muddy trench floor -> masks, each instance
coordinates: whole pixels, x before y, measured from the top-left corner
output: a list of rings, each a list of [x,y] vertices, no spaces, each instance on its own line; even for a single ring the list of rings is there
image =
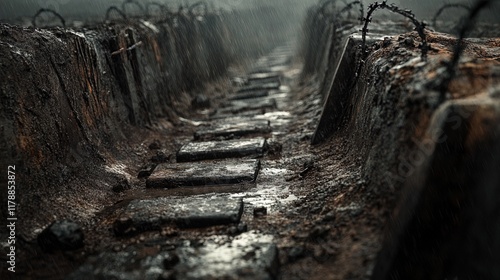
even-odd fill
[[[36,238],[27,238],[19,252],[18,276],[28,279],[57,279],[64,278],[79,268],[90,258],[105,252],[116,253],[133,251],[137,261],[186,244],[216,244],[220,246],[248,233],[258,236],[270,236],[278,249],[279,273],[274,277],[282,279],[368,279],[380,248],[385,224],[393,198],[377,193],[376,186],[371,186],[361,175],[361,165],[355,151],[349,151],[342,137],[332,138],[323,145],[311,146],[309,142],[320,114],[322,102],[317,85],[311,80],[298,83],[302,63],[290,62],[282,70],[282,87],[269,96],[276,96],[277,109],[266,111],[271,118],[272,132],[262,135],[241,136],[242,140],[260,136],[267,138],[268,147],[263,156],[259,157],[261,166],[255,182],[221,186],[184,187],[169,189],[147,189],[145,179],[137,179],[138,169],[159,152],[165,153],[170,163],[176,163],[176,153],[181,146],[193,141],[193,132],[211,124],[209,113],[226,101],[237,88],[231,85],[230,78],[247,75],[235,67],[226,78],[206,87],[206,93],[217,90],[230,93],[216,95],[211,101],[210,109],[187,110],[181,118],[160,121],[149,128],[130,128],[131,136],[128,143],[116,143],[121,151],[119,157],[106,156],[108,166],[117,166],[129,178],[128,187],[117,192],[106,190],[105,202],[94,215],[86,219],[80,219],[85,236],[85,247],[75,251],[43,253],[36,243]],[[239,224],[220,225],[188,229],[170,225],[131,236],[115,237],[112,227],[120,212],[131,200],[159,197],[211,197],[219,195],[243,199],[243,212]],[[65,218],[65,210],[72,202],[67,200],[64,204],[51,206],[54,217]],[[95,181],[76,178],[73,183],[89,187],[89,192],[96,188]],[[268,214],[254,216],[254,208],[265,207]],[[98,176],[118,176],[113,173],[105,172]]]

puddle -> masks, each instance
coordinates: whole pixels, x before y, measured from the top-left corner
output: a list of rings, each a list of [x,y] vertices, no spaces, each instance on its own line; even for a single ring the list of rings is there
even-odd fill
[[[285,176],[289,173],[287,169],[277,168],[262,168],[260,172],[261,175],[259,176],[276,176],[280,175]]]
[[[229,194],[231,198],[242,198],[244,203],[247,205],[262,207],[262,206],[268,208],[268,212],[276,212],[281,207],[283,207],[292,202],[300,198],[293,194],[292,194],[288,187],[277,186],[276,185],[272,186],[267,186],[257,187],[246,192]]]
[[[225,243],[221,244],[214,238],[205,241],[202,246],[197,246],[182,247],[177,250],[180,259],[180,263],[176,268],[178,276],[182,279],[267,279],[275,277],[278,271],[278,253],[277,248],[273,243],[273,236],[262,234],[252,231],[244,233]],[[227,237],[220,237],[221,241]]]

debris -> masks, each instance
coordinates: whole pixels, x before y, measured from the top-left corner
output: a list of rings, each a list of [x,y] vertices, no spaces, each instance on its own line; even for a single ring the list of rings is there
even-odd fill
[[[159,140],[155,140],[150,144],[149,144],[148,148],[151,150],[157,150],[161,148],[161,144]]]
[[[125,178],[123,178],[113,186],[112,191],[116,193],[120,193],[131,188],[131,187],[128,180]]]
[[[295,246],[293,247],[288,249],[287,258],[288,262],[292,263],[304,257],[305,255],[305,251],[303,247],[301,246]]]
[[[259,217],[267,215],[267,208],[265,207],[256,207],[253,209],[253,213],[254,217]]]
[[[70,250],[76,250],[82,248],[84,245],[84,235],[82,230],[80,226],[74,222],[69,220],[63,220],[61,221],[56,221],[42,231],[37,237],[37,241],[42,250],[46,252],[53,252],[59,250],[65,251]]]
[[[139,179],[149,177],[152,173],[158,164],[156,163],[148,163],[144,165],[138,173],[138,176],[137,176]]]
[[[191,107],[194,109],[202,109],[209,108],[211,105],[210,99],[205,95],[203,94],[197,94],[191,101]]]
[[[161,163],[165,163],[169,161],[171,157],[171,155],[166,155],[165,152],[161,151],[157,151],[156,154],[157,155],[152,156],[150,160],[154,163],[158,164]]]
[[[123,52],[130,51],[134,49],[143,44],[142,41],[140,41],[136,43],[127,48],[125,48],[123,47],[118,50],[111,53],[112,56],[123,53]]]

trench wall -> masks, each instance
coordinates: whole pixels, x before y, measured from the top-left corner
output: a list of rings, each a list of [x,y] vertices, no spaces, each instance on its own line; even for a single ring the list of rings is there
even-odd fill
[[[284,36],[265,37],[257,44],[251,31],[257,29],[261,32],[263,23],[270,24],[271,33],[282,34],[285,27],[271,23],[283,20],[282,15],[268,10],[260,23],[255,21],[252,11],[238,11],[197,15],[182,13],[169,18],[145,20],[139,18],[124,20],[117,19],[110,22],[73,29],[52,28],[48,29],[28,28],[5,24],[0,24],[0,156],[1,166],[15,165],[17,169],[18,194],[17,201],[26,220],[26,226],[31,227],[32,210],[42,206],[50,208],[52,204],[44,204],[55,193],[70,192],[72,197],[81,193],[82,197],[89,192],[87,188],[101,179],[96,170],[111,163],[126,150],[123,146],[138,129],[150,128],[164,118],[172,122],[191,111],[190,100],[208,83],[221,83],[230,64],[269,51],[284,40]],[[99,198],[82,198],[82,204],[95,203],[103,199]],[[75,175],[83,178],[79,183],[71,180]],[[1,178],[3,186],[7,185],[5,176]],[[46,213],[46,222],[50,220],[51,214]],[[3,191],[2,202],[7,199]],[[105,186],[93,186],[98,190]]]
[[[419,39],[416,33],[377,27],[377,23],[372,23],[368,43],[370,52],[358,73],[360,34],[342,35],[332,42],[345,42],[341,45],[325,44],[323,35],[329,26],[317,18],[307,20],[305,29],[310,31],[308,44],[303,52],[305,61],[304,76],[315,77],[325,98],[322,115],[311,143],[326,145],[334,138],[344,139],[350,154],[359,159],[363,175],[369,186],[366,204],[388,209],[387,230],[371,279],[497,279],[500,275],[496,264],[500,258],[497,252],[499,241],[498,212],[498,189],[500,182],[496,170],[500,170],[498,159],[500,106],[498,95],[498,62],[489,59],[498,56],[497,45],[498,39],[470,39],[465,41],[464,62],[459,67],[458,75],[448,88],[447,101],[440,103],[436,86],[443,72],[443,64],[452,54],[456,40],[452,36],[427,32],[428,40],[434,48],[425,61],[420,58]],[[336,69],[330,74],[325,74],[328,68]]]

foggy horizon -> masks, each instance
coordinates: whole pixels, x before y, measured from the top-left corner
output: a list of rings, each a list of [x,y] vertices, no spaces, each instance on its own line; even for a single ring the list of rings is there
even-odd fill
[[[82,0],[27,0],[22,1],[10,0],[5,0],[3,5],[0,8],[0,22],[11,22],[23,18],[31,18],[40,8],[49,8],[54,10],[69,20],[79,20],[87,18],[96,19],[103,18],[106,11],[110,6],[115,6],[120,7],[124,1],[118,0],[107,0],[105,1],[93,0],[86,1]],[[320,2],[311,0],[304,1],[296,0],[273,0],[269,1],[261,0],[244,1],[242,0],[221,0],[219,1],[208,1],[206,2],[210,8],[214,7],[217,9],[245,9],[263,5],[281,7],[288,10],[302,13],[309,7]],[[458,1],[443,0],[435,1],[427,0],[423,1],[403,0],[395,0],[387,3],[394,3],[406,9],[411,9],[418,18],[429,20],[441,6],[445,4],[456,3],[471,5],[476,1],[472,0]],[[481,12],[483,20],[500,22],[500,17],[496,16],[500,13],[500,0],[493,0],[494,4],[488,9]],[[157,2],[166,5],[171,9],[176,10],[181,4],[187,6],[199,1],[176,1],[160,0],[158,1],[137,1],[142,4]],[[459,17],[464,15],[463,11],[451,9],[442,14],[443,18]],[[365,6],[376,1],[363,1]],[[338,5],[345,5],[344,1],[336,1]]]

